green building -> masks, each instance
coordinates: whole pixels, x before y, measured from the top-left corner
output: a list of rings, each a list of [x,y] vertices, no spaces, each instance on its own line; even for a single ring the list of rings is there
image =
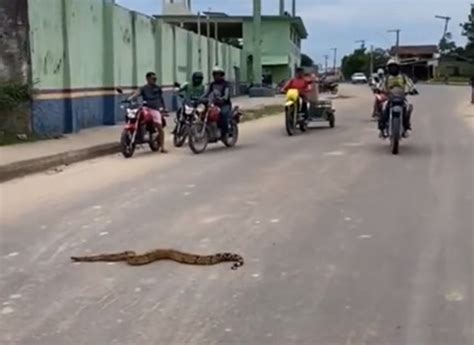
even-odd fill
[[[258,49],[261,49],[263,77],[264,84],[277,84],[283,80],[293,76],[295,68],[300,64],[301,56],[301,41],[309,36],[301,18],[286,14],[281,16],[262,16],[261,39]],[[239,83],[257,82],[253,72],[254,33],[252,16],[230,16],[223,13],[205,12],[201,15],[170,15],[156,16],[166,23],[178,26],[185,29],[235,46],[240,48],[242,62],[240,68],[234,71],[233,79]],[[208,59],[217,52],[207,51]],[[197,54],[202,54],[207,47],[201,47]],[[215,60],[217,65],[223,62]]]

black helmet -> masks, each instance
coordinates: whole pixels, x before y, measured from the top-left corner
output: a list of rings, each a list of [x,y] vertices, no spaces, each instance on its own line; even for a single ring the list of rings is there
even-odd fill
[[[202,72],[194,72],[192,75],[192,82],[194,85],[198,85],[202,83],[204,78],[204,77]]]

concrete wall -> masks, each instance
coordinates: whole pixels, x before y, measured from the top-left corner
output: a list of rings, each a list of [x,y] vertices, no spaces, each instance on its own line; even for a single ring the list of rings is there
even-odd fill
[[[232,80],[234,73],[234,67],[240,67],[240,50],[236,48],[219,43],[216,57],[215,42],[210,39],[211,57],[208,67],[207,39],[147,16],[133,12],[104,0],[29,0],[28,12],[29,16],[32,70],[31,75],[37,83],[37,95],[33,104],[33,127],[36,132],[41,134],[77,132],[82,128],[104,125],[114,125],[123,118],[118,106],[119,97],[114,88],[120,87],[129,93],[144,82],[146,72],[155,71],[165,91],[165,98],[168,108],[172,108],[175,103],[172,99],[172,85],[175,81],[183,82],[189,78],[192,72],[200,69],[199,60],[205,76],[217,59],[226,70]],[[201,45],[201,53],[199,54],[199,41]]]

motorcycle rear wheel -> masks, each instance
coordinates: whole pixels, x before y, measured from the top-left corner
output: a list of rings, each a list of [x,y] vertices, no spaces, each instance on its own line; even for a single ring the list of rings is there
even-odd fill
[[[226,147],[233,147],[237,144],[239,133],[239,131],[237,123],[234,121],[232,121],[231,126],[232,127],[231,130],[232,135],[231,136],[227,135],[224,139],[223,142]]]

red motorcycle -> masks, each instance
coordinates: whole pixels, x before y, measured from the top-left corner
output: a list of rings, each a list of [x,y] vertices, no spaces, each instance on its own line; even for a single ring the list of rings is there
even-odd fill
[[[121,145],[121,152],[125,158],[129,158],[133,156],[137,145],[148,144],[152,151],[159,151],[160,147],[160,138],[153,119],[153,115],[146,107],[146,101],[141,104],[134,101],[125,100],[121,102],[121,108],[125,110],[125,125],[121,135],[120,143]],[[163,117],[163,127],[167,126],[166,125],[165,119]]]
[[[193,153],[198,154],[203,152],[206,150],[208,143],[215,143],[221,140],[226,147],[232,147],[236,145],[239,133],[238,124],[242,115],[238,107],[233,107],[231,115],[228,135],[222,136],[219,126],[220,113],[221,111],[220,107],[213,103],[204,104],[207,102],[201,102],[196,109],[196,117],[191,126],[189,136],[189,146]]]

